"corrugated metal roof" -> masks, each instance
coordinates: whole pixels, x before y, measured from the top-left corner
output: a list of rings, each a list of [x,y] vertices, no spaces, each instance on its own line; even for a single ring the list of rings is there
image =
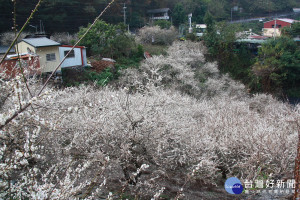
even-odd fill
[[[265,43],[267,40],[255,39],[254,39],[238,39],[240,40],[236,40],[236,42],[243,43],[259,44]]]
[[[21,40],[23,41],[31,45],[31,46],[38,47],[56,46],[59,46],[60,44],[61,43],[56,42],[45,37],[41,37],[43,38],[31,38]]]
[[[285,18],[280,18],[277,20],[280,20],[288,23],[292,23],[297,22],[297,20]]]
[[[162,9],[158,9],[148,10],[147,13],[152,14],[158,13],[162,13],[170,11],[170,9],[168,8],[160,8]]]
[[[278,18],[275,20],[279,21],[277,20],[282,21],[289,23],[300,22],[298,21],[293,19],[285,18]],[[276,21],[274,20],[276,19],[264,22],[264,24],[272,21]]]

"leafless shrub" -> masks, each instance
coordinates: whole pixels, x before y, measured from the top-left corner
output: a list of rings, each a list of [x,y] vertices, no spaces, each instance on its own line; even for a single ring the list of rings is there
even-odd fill
[[[194,43],[186,41],[188,42],[176,42],[171,46],[169,48],[167,52],[168,56],[153,56],[152,58],[148,59],[141,65],[140,69],[129,69],[125,70],[124,75],[118,83],[120,87],[129,87],[132,91],[140,90],[144,91],[150,85],[161,86],[159,87],[175,88],[184,93],[189,94],[198,98],[205,97],[212,97],[218,95],[232,95],[238,97],[242,97],[246,96],[244,85],[229,78],[228,75],[220,75],[219,71],[217,67],[217,63],[205,63],[204,54],[206,52],[206,48],[200,43]]]
[[[61,32],[63,33],[55,33],[51,35],[50,39],[51,39],[62,44],[69,45],[74,43],[74,42],[78,40],[78,38],[76,34],[70,34],[66,32]]]
[[[141,42],[147,44],[152,44],[169,45],[173,43],[177,37],[178,35],[177,31],[174,26],[169,29],[162,29],[158,26],[149,27],[147,26],[140,29],[138,34]]]
[[[0,40],[2,45],[8,46],[12,43],[15,38],[15,33],[13,32],[5,32],[1,34],[1,40]],[[26,32],[22,32],[18,40],[19,43],[23,38],[26,38],[24,37],[31,34],[27,32]]]
[[[49,106],[56,109],[69,108],[60,111],[60,115],[54,110],[43,109],[39,111],[46,121],[53,122],[59,129],[49,132],[43,145],[47,153],[55,156],[47,163],[65,163],[68,157],[80,159],[85,162],[97,158],[101,160],[104,155],[109,156],[113,162],[112,167],[121,179],[120,187],[128,181],[138,183],[130,192],[144,191],[148,195],[154,194],[155,189],[149,186],[153,185],[163,187],[158,180],[174,170],[184,172],[192,171],[200,162],[200,167],[195,175],[195,179],[203,179],[213,182],[219,177],[220,172],[225,173],[229,176],[236,176],[250,179],[267,173],[290,175],[293,169],[293,161],[295,152],[297,133],[295,127],[290,124],[286,116],[293,112],[289,107],[271,98],[267,105],[265,105],[266,112],[262,113],[249,109],[252,102],[262,97],[258,96],[253,99],[240,100],[225,95],[199,101],[191,97],[183,95],[172,90],[165,90],[149,87],[148,92],[129,94],[127,89],[115,91],[108,88],[100,91],[89,87],[73,88],[53,93],[53,101],[39,102],[43,106]],[[136,179],[132,179],[131,175],[144,163],[149,165],[151,173],[143,174]],[[111,183],[117,179],[108,176],[107,187],[112,188],[117,186]],[[164,184],[171,184],[167,180]]]

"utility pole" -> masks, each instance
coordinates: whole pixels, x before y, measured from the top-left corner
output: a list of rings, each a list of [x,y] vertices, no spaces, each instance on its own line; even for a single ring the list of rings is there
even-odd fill
[[[126,8],[126,3],[124,3],[123,11],[124,13],[124,23],[126,26],[126,12],[127,6]]]
[[[274,40],[276,38],[276,34],[277,26],[277,15],[276,15],[274,29]]]
[[[192,33],[193,29],[192,28],[192,19],[191,21],[192,17],[192,13],[191,12],[188,16],[189,22],[189,33]]]

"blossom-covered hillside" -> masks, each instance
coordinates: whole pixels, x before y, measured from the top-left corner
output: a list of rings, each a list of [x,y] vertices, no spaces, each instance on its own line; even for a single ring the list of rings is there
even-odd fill
[[[281,178],[293,178],[294,162],[296,151],[300,110],[299,106],[294,108],[263,94],[250,96],[243,85],[232,80],[229,76],[220,74],[215,63],[207,63],[204,59],[205,48],[200,43],[178,42],[169,47],[168,56],[156,56],[144,61],[139,69],[128,69],[124,71],[122,77],[110,86],[100,88],[89,85],[72,88],[59,89],[49,88],[47,92],[38,98],[31,99],[21,80],[1,81],[1,124],[27,101],[31,101],[32,105],[14,120],[2,128],[0,134],[0,165],[1,199],[11,196],[15,198],[44,199],[169,199],[214,199],[219,196],[208,196],[207,189],[213,190],[223,183],[226,177],[236,176],[243,180],[261,178],[271,175]],[[32,81],[29,86],[34,94],[40,86]],[[220,191],[214,195],[220,194],[219,198],[226,198]]]

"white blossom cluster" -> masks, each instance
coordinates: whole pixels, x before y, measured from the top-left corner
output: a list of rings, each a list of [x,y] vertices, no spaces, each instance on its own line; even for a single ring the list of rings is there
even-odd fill
[[[15,33],[11,31],[12,32],[5,32],[0,35],[0,41],[2,45],[4,45],[8,46],[12,43],[15,38]],[[24,37],[28,35],[31,33],[26,32],[22,32],[17,42],[19,42],[24,38],[26,38]]]
[[[145,44],[154,44],[169,45],[173,43],[178,36],[178,33],[173,25],[170,29],[162,29],[158,26],[154,26],[150,27],[151,26],[145,26],[139,30],[138,36],[139,36],[138,40]]]
[[[36,78],[28,79],[27,87],[21,74],[7,80],[7,76],[2,71],[0,83],[1,90],[0,99],[0,115],[1,125],[5,125],[0,132],[0,199],[22,199],[26,198],[33,199],[57,199],[80,198],[79,191],[87,190],[87,188],[96,188],[92,182],[92,176],[89,178],[82,177],[85,171],[91,168],[95,164],[101,162],[97,160],[88,160],[79,162],[68,156],[64,162],[52,162],[51,157],[56,155],[47,154],[47,146],[43,145],[49,134],[56,129],[56,120],[50,121],[40,114],[40,109],[51,109],[51,107],[40,107],[52,99],[52,95],[55,91],[49,88],[38,97],[32,96],[36,94],[42,86]],[[86,192],[85,197],[94,198],[102,188],[97,188],[97,194],[93,191]],[[105,177],[97,174],[98,182],[102,182],[101,187],[105,185]],[[31,105],[24,111],[19,113],[16,118],[12,118],[16,113],[23,109],[26,105]],[[107,163],[110,159],[106,156],[102,160]],[[7,124],[6,124],[9,119],[13,119]],[[104,166],[99,168],[103,171]],[[28,71],[23,71],[27,75]]]
[[[30,107],[0,130],[0,198],[31,199],[119,199],[125,193],[145,199],[158,199],[163,194],[171,195],[178,193],[181,198],[194,199],[189,197],[189,183],[181,177],[187,177],[190,182],[201,180],[208,183],[214,183],[221,179],[223,174],[240,177],[244,179],[252,179],[264,174],[272,174],[286,176],[292,176],[296,152],[300,107],[292,107],[276,100],[270,96],[261,94],[251,97],[247,95],[242,85],[219,73],[215,63],[205,63],[203,55],[204,48],[200,43],[176,43],[169,48],[168,56],[154,57],[145,61],[139,70],[127,70],[125,75],[119,81],[119,87],[115,88],[111,86],[102,88],[82,85],[74,88],[50,89],[37,98],[31,98],[22,80],[18,78],[7,81],[1,80],[1,98],[0,111],[2,124],[17,110],[30,101]],[[42,86],[33,81],[29,83],[32,95]],[[192,90],[198,94],[183,93],[181,86],[190,85]],[[203,75],[205,80],[199,85],[198,77]]]
[[[227,96],[239,98],[247,95],[244,85],[231,79],[228,75],[220,75],[218,68],[216,63],[205,62],[204,53],[205,55],[206,49],[202,43],[194,43],[186,41],[188,42],[176,42],[167,50],[168,56],[154,56],[151,58],[146,60],[139,69],[128,69],[124,71],[124,75],[119,82],[115,83],[119,87],[126,87],[132,92],[138,91],[139,92],[144,92],[149,90],[147,89],[153,85],[157,87],[170,88],[177,90],[185,94],[191,95],[197,98],[202,98],[206,99],[220,95],[223,96]]]

